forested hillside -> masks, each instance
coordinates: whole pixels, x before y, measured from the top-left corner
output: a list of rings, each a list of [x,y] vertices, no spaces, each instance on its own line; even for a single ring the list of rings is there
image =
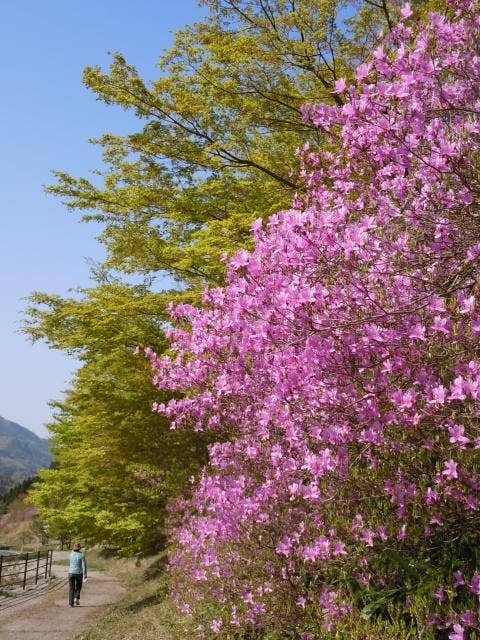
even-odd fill
[[[0,416],[0,491],[5,490],[36,474],[38,468],[48,468],[51,462],[51,457],[48,441],[40,438],[27,429]]]

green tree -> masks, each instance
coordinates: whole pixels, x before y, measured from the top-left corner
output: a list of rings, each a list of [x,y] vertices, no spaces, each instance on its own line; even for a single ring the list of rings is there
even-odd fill
[[[143,357],[134,353],[134,345],[150,344],[162,352],[165,346],[161,331],[162,317],[149,309],[158,307],[155,294],[148,295],[143,288],[111,283],[82,291],[82,299],[66,299],[38,294],[35,305],[31,310],[32,331],[43,329],[50,345],[77,355],[82,364],[64,401],[55,403],[56,413],[49,427],[53,443],[54,467],[39,473],[40,480],[30,492],[30,500],[37,505],[41,519],[50,525],[49,535],[69,539],[73,537],[117,547],[124,553],[153,551],[161,544],[166,503],[179,488],[187,485],[189,476],[196,473],[205,459],[205,438],[182,431],[171,431],[167,422],[150,408],[158,396],[149,381],[151,375],[149,366]],[[38,306],[40,302],[46,307],[42,312]]]
[[[9,508],[14,501],[16,499],[27,492],[30,488],[33,483],[38,478],[34,477],[30,477],[11,487],[6,491],[4,493],[0,493],[0,516],[7,512]]]

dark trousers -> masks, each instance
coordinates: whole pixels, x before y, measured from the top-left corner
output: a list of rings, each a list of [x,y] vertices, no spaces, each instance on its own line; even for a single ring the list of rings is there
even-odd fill
[[[83,574],[81,573],[79,574],[69,574],[69,604],[73,605],[75,599],[79,599],[82,586],[83,578]]]

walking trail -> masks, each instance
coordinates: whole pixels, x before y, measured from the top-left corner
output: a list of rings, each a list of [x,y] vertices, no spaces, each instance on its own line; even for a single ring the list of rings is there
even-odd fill
[[[79,633],[89,628],[94,621],[102,613],[106,606],[118,600],[124,592],[124,588],[118,580],[102,571],[88,571],[88,580],[83,586],[81,594],[81,605],[71,608],[68,603],[68,566],[53,564],[52,571],[56,578],[48,588],[34,590],[29,597],[21,598],[15,603],[13,599],[4,609],[0,608],[0,640],[72,640]],[[54,552],[53,562],[66,559],[68,552]]]

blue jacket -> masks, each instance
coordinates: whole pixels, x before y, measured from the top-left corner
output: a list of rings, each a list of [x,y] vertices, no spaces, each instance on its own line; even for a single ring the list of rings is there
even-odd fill
[[[88,577],[87,576],[87,571],[86,560],[84,554],[80,551],[71,551],[69,558],[70,563],[69,568],[69,574],[83,574],[84,578]]]

